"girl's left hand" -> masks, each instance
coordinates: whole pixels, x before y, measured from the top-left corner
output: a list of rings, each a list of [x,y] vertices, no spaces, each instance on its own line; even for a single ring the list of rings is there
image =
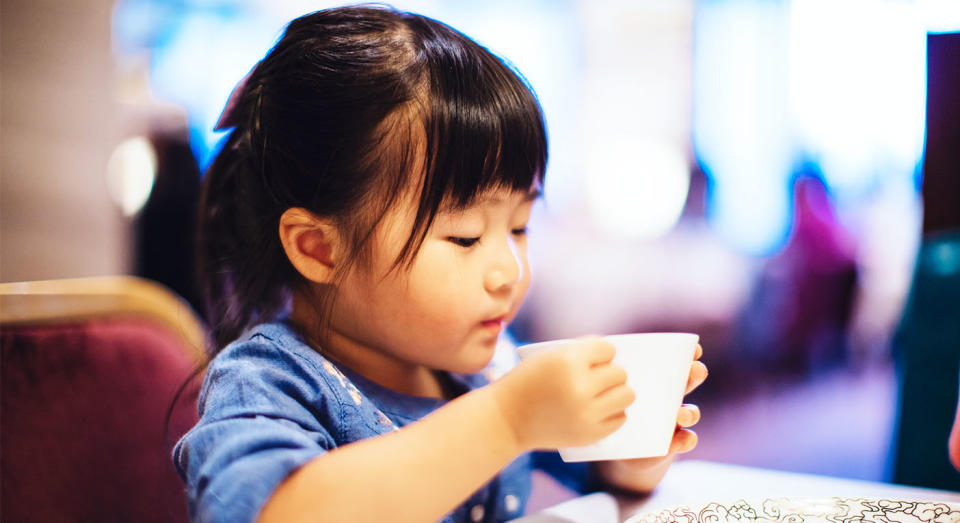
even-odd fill
[[[696,446],[698,437],[690,428],[700,420],[700,409],[694,404],[683,404],[678,412],[677,423],[668,456],[599,462],[595,463],[595,471],[603,482],[608,486],[618,489],[644,493],[652,491],[665,474],[675,454],[688,452]],[[698,345],[690,371],[685,394],[689,394],[704,382],[708,373],[706,366],[699,360],[702,355],[702,347]]]

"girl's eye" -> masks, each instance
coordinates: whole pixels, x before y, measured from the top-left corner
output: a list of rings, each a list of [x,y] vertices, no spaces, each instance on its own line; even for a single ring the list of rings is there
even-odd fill
[[[479,237],[468,238],[460,237],[448,237],[448,241],[449,241],[461,247],[471,247],[479,241]]]
[[[511,233],[517,236],[522,236],[527,234],[527,227],[524,227],[520,228],[512,229]]]

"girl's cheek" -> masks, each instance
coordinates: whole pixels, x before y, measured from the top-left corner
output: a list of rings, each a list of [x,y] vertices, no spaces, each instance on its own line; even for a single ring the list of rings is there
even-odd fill
[[[508,320],[512,321],[523,303],[529,290],[531,282],[531,275],[529,269],[529,264],[524,260],[523,268],[525,272],[523,277],[516,287],[515,294]]]

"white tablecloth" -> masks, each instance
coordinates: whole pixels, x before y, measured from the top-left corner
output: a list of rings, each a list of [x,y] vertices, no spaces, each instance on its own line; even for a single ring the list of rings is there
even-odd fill
[[[695,460],[687,460],[675,463],[653,493],[646,497],[633,497],[600,493],[575,499],[518,520],[524,523],[565,523],[569,522],[610,523],[624,521],[634,515],[651,513],[682,505],[697,508],[713,503],[729,507],[738,500],[748,500],[748,505],[767,498],[854,498],[937,501],[960,504],[960,493],[938,490],[909,487],[891,484],[772,470]]]

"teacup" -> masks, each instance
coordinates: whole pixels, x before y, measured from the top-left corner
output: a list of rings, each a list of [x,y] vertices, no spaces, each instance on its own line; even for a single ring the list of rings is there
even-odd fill
[[[640,333],[606,336],[602,338],[616,347],[615,363],[627,371],[627,385],[636,393],[636,399],[626,410],[626,421],[622,427],[604,438],[590,445],[558,449],[565,462],[609,460],[662,456],[667,455],[676,425],[676,418],[684,395],[689,372],[699,338],[697,334],[681,333]],[[517,349],[521,359],[543,351],[551,350],[572,340],[555,340],[521,346]]]

